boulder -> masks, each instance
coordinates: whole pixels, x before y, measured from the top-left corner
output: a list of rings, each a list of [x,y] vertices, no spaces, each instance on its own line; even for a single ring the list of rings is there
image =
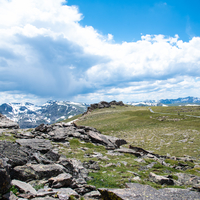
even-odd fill
[[[48,179],[50,178],[58,175],[65,172],[66,171],[64,167],[62,165],[56,164],[50,164],[46,165],[40,164],[27,164],[29,165],[17,166],[13,169],[13,178],[18,179],[16,180],[27,181],[44,179]]]
[[[84,194],[84,196],[83,197],[87,199],[100,199],[101,197],[101,195],[99,191],[91,191],[91,192]]]
[[[114,152],[125,153],[133,154],[134,155],[138,157],[142,157],[142,154],[139,152],[134,151],[136,150],[126,148],[122,147],[124,148],[116,149],[115,148]]]
[[[179,182],[183,185],[195,185],[200,183],[200,177],[198,176],[193,175],[189,174],[181,173],[176,173],[178,174],[174,174],[178,177],[178,182]]]
[[[127,144],[126,140],[111,136],[105,135],[105,138],[106,136],[108,140],[115,145],[116,145],[117,149],[118,148],[122,145]]]
[[[28,154],[23,151],[22,150],[18,144],[7,141],[0,141],[0,154],[4,156],[9,159],[7,162],[9,164],[13,167],[26,164],[28,160]]]
[[[0,115],[0,128],[16,129],[20,128],[19,127],[19,125],[15,122],[9,119],[5,116],[1,114]]]
[[[173,179],[158,175],[154,174],[155,173],[150,172],[149,176],[149,180],[158,184],[164,185],[162,184],[170,185],[174,185],[174,183]]]
[[[7,168],[7,164],[5,160],[6,159],[1,157],[0,160],[0,194],[3,194],[7,192],[11,185],[10,184],[11,181],[8,169]]]
[[[63,174],[59,174],[58,176],[50,178],[49,180],[48,178],[49,186],[54,188],[69,187],[71,185],[72,181],[72,175],[71,175],[67,173],[61,173]]]
[[[191,191],[187,189],[169,188],[168,188],[157,190],[148,185],[143,185],[136,183],[127,183],[126,186],[128,188],[122,189],[109,189],[103,188],[97,189],[100,191],[103,200],[143,200],[141,199],[148,200],[164,200],[171,199],[176,200],[185,199],[189,200],[198,199],[200,198],[200,193]]]
[[[61,188],[59,189],[54,189],[55,192],[56,190],[59,199],[62,200],[69,200],[70,198],[70,196],[74,196],[75,198],[79,198],[79,194],[77,192],[70,188]]]
[[[83,162],[83,166],[87,169],[89,169],[100,170],[100,166],[99,166],[98,162],[91,160],[87,161],[89,162],[85,161]]]
[[[50,140],[49,142],[49,140],[41,139],[37,139],[33,138],[35,139],[20,139],[16,140],[16,143],[20,144],[22,146],[28,147],[37,151],[40,151],[42,153],[46,153],[53,148],[52,147]]]
[[[97,143],[101,144],[105,146],[109,149],[115,149],[116,147],[117,146],[108,140],[110,139],[106,138],[108,137],[97,132],[90,131],[88,132],[87,133],[89,137],[93,143]]]
[[[85,168],[84,167],[82,163],[81,162],[81,161],[74,159],[67,159],[61,158],[59,162],[58,163],[63,166],[65,167],[66,172],[72,175],[74,179],[75,178],[82,178],[86,179],[88,176],[88,170]]]
[[[20,191],[24,193],[32,193],[34,195],[38,194],[37,193],[35,189],[28,183],[27,183],[17,180],[14,179],[14,181],[13,179],[11,183],[14,187],[15,185],[19,190]]]
[[[3,199],[6,200],[18,200],[19,198],[11,191],[9,192],[4,195],[3,194]]]

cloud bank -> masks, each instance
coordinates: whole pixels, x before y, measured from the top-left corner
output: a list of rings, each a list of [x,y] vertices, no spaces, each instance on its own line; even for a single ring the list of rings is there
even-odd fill
[[[194,37],[188,42],[184,42],[180,40],[178,35],[171,37],[167,37],[163,35],[142,35],[140,40],[133,42],[129,42],[115,43],[113,34],[102,35],[94,28],[90,26],[81,26],[80,21],[84,18],[76,6],[69,6],[62,0],[0,0],[0,103],[8,101],[20,101],[33,100],[44,101],[44,99],[54,99],[71,100],[83,102],[93,102],[101,100],[118,100],[129,101],[150,99],[171,98],[190,96],[198,96],[200,85],[200,37]]]

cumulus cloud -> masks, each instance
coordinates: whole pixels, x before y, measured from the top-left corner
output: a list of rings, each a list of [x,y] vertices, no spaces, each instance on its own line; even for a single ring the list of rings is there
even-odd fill
[[[184,42],[176,35],[173,37],[167,37],[163,35],[142,35],[140,40],[133,42],[114,43],[113,34],[101,35],[94,27],[88,26],[82,27],[79,22],[84,18],[76,6],[69,6],[62,0],[14,0],[10,1],[4,0],[0,0],[0,91],[2,96],[0,100],[2,102],[12,99],[10,96],[13,92],[13,98],[19,99],[17,95],[22,94],[22,100],[41,98],[42,100],[51,98],[55,99],[72,100],[87,102],[92,102],[102,100],[112,100],[114,99],[127,101],[139,99],[160,98],[165,98],[181,96],[195,95],[200,83],[200,37],[194,37],[188,42]],[[6,99],[5,95],[10,97]]]

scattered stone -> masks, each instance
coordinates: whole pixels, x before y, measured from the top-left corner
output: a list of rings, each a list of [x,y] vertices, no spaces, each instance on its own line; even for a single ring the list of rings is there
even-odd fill
[[[87,161],[89,162],[85,161],[83,162],[83,166],[87,169],[100,170],[100,166],[99,166],[98,162],[91,160]]]
[[[150,172],[149,176],[149,180],[158,184],[164,185],[162,184],[170,185],[174,185],[174,181],[170,178],[165,177],[163,176],[157,175],[151,172]]]
[[[90,198],[100,199],[101,197],[101,195],[99,191],[94,191],[87,193],[82,197],[87,198],[92,199]]]
[[[178,177],[178,181],[183,185],[196,185],[200,183],[200,177],[198,176],[193,175],[189,174],[181,173],[176,173],[178,174],[174,174]]]
[[[26,193],[32,193],[34,195],[38,194],[37,193],[35,189],[28,183],[27,183],[17,180],[13,179],[15,180],[12,180],[11,184],[14,186],[16,186],[21,192]]]
[[[61,174],[58,175],[58,176],[50,178],[49,180],[48,178],[49,186],[53,188],[69,187],[71,185],[72,181],[72,175],[65,173]]]

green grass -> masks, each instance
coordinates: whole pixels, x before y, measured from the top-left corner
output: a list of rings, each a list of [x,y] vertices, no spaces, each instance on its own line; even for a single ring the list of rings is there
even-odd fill
[[[87,115],[80,118],[76,123],[78,125],[85,125],[89,126],[94,127],[102,133],[102,134],[115,136],[127,140],[131,145],[141,147],[145,149],[161,155],[165,155],[168,153],[175,156],[179,156],[188,155],[198,157],[200,148],[200,118],[187,117],[183,116],[181,111],[182,107],[155,107],[151,108],[156,112],[160,113],[151,113],[147,107],[138,107],[130,106],[126,107],[114,106],[117,108],[97,109]],[[199,107],[189,108],[185,107],[184,114],[190,114],[189,109],[193,109],[193,113],[200,116],[200,112]],[[163,122],[158,120],[164,117]],[[180,115],[176,114],[180,111]],[[167,114],[159,114],[161,113],[169,113]],[[176,121],[178,119],[181,121]]]
[[[15,138],[13,133],[9,133],[10,134],[10,136],[6,135],[9,134],[6,132],[7,133],[2,133],[0,136],[0,140],[4,140],[12,142],[15,142],[16,140],[16,138]]]

